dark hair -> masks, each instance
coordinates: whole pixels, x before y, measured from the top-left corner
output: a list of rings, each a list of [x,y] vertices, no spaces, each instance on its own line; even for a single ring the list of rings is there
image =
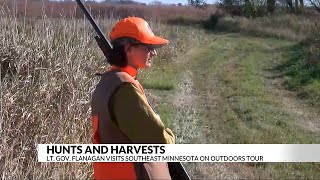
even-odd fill
[[[109,54],[107,58],[107,62],[111,65],[115,65],[119,67],[125,67],[127,64],[127,59],[125,51],[124,45],[119,45],[121,46],[113,46],[113,48]]]
[[[124,46],[129,43],[133,45],[134,47],[137,43],[141,43],[140,42],[132,38],[128,37],[121,37],[112,41],[113,50],[110,52],[107,58],[107,62],[111,65],[115,65],[121,67],[125,67],[127,64],[127,59]]]

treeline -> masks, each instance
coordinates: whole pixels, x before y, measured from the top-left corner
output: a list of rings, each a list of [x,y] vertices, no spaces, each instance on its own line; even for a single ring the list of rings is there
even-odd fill
[[[292,13],[297,14],[310,13],[310,12],[314,13],[316,12],[311,10],[317,10],[320,14],[320,0],[221,0],[219,5],[224,11],[229,13],[232,15],[241,15],[249,17],[256,17],[261,16],[278,13]]]

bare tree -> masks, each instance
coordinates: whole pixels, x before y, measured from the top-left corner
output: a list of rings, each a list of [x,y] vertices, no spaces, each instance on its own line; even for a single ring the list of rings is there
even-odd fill
[[[160,6],[164,4],[160,1],[155,0],[155,1],[150,2],[149,4],[151,5]]]
[[[304,9],[304,0],[299,0],[300,2],[300,8],[303,9]]]
[[[207,7],[207,5],[206,0],[188,0],[188,4],[195,7],[196,8],[201,9],[205,9],[203,8]]]
[[[304,9],[304,0],[294,0],[294,3],[293,0],[286,0],[288,6],[290,11],[296,13],[302,12]],[[320,0],[315,0],[318,1]],[[309,0],[311,1],[313,0]]]
[[[320,0],[310,0],[308,1],[312,4],[310,5],[313,5],[316,10],[320,13]]]
[[[276,0],[267,0],[267,9],[269,13],[273,13],[275,10],[275,8]]]

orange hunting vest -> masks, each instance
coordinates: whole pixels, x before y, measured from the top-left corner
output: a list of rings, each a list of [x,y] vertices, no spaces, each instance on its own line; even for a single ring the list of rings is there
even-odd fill
[[[101,79],[93,93],[92,98],[91,105],[92,109],[93,131],[94,144],[130,144],[132,143],[128,137],[121,130],[117,125],[116,120],[112,119],[110,113],[108,104],[110,99],[112,95],[120,85],[122,83],[127,82],[132,83],[141,89],[142,92],[144,92],[142,87],[139,82],[127,73],[119,70],[111,70],[101,75]],[[93,164],[94,172],[94,179],[164,179],[171,179],[167,163],[156,163],[152,162],[138,163],[125,162],[103,163],[98,162]]]

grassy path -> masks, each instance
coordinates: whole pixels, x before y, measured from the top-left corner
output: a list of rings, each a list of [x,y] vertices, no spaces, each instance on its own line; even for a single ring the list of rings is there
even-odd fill
[[[195,48],[169,67],[173,70],[163,79],[170,78],[171,83],[175,84],[174,88],[166,91],[160,90],[149,90],[150,95],[154,96],[158,102],[157,106],[160,114],[174,130],[178,138],[178,143],[320,143],[319,131],[320,127],[319,109],[309,106],[296,98],[295,94],[286,90],[282,86],[282,78],[279,78],[279,73],[274,69],[286,60],[283,54],[285,50],[289,49],[294,43],[281,40],[267,38],[244,37],[237,34],[211,36],[212,41],[204,47]],[[320,178],[320,163],[266,163],[262,164],[244,163],[187,163],[187,168],[194,178],[221,178],[228,179],[251,178]]]

